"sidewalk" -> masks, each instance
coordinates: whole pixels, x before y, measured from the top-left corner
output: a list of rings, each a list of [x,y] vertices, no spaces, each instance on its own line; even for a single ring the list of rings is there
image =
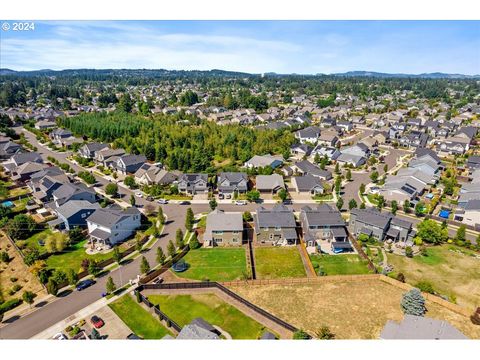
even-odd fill
[[[32,337],[32,339],[50,339],[56,334],[64,331],[65,327],[73,325],[82,319],[87,319],[91,315],[103,307],[118,299],[120,297],[134,290],[137,285],[134,285],[129,288],[118,295],[114,296],[109,299],[104,298],[100,299],[86,307],[74,314],[50,327],[43,331]]]

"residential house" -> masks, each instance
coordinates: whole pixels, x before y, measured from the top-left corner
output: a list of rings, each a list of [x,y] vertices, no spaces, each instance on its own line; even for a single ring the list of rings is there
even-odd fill
[[[206,220],[206,229],[203,236],[204,246],[241,246],[243,242],[243,220],[242,213],[238,212],[227,213],[217,208],[208,214]]]
[[[332,174],[330,171],[321,169],[317,166],[307,160],[302,160],[304,161],[295,162],[291,167],[295,173],[297,173],[303,175],[307,175],[307,174],[321,179],[327,181],[332,179]]]
[[[207,322],[201,318],[194,319],[188,324],[183,327],[175,339],[180,340],[216,340],[220,339],[221,332],[217,329]]]
[[[116,164],[118,159],[125,154],[125,150],[120,148],[119,149],[115,149],[105,148],[105,149],[97,151],[95,153],[94,159],[97,163],[97,164],[101,165],[105,167],[114,167]]]
[[[476,170],[479,170],[480,168],[480,156],[476,155],[473,155],[469,157],[466,164],[468,168],[470,173],[472,173]]]
[[[70,201],[77,200],[83,200],[88,202],[93,203],[97,202],[96,193],[93,189],[88,187],[82,183],[64,183],[59,187],[55,190],[52,193],[53,204],[50,205],[50,207],[59,207],[65,203]]]
[[[141,224],[141,213],[136,207],[132,207],[125,209],[112,208],[97,209],[93,214],[86,218],[89,236],[93,242],[98,242],[107,245],[113,246],[123,241],[132,235]]]
[[[62,170],[57,167],[49,167],[31,175],[27,185],[30,189],[32,191],[32,195],[39,203],[43,203],[52,199],[53,193],[56,190],[65,183],[69,183],[70,181],[68,177]]]
[[[282,204],[277,204],[271,209],[267,209],[261,206],[257,210],[254,216],[254,225],[257,244],[268,245],[296,245],[298,242],[298,238],[296,228],[296,221],[293,212],[289,208]]]
[[[191,173],[189,174],[184,174],[179,178],[178,183],[178,187],[179,191],[184,193],[193,195],[201,193],[208,193],[209,188],[208,185],[208,174]]]
[[[339,155],[340,155],[340,151],[336,148],[323,145],[317,145],[312,152],[313,157],[314,156],[318,154],[321,158],[326,156],[329,160],[336,160]]]
[[[292,177],[292,185],[295,191],[299,194],[307,194],[316,195],[324,193],[324,182],[318,177],[308,174],[307,175],[297,176]]]
[[[14,168],[10,173],[11,179],[19,183],[24,183],[30,179],[32,175],[45,169],[49,167],[48,165],[42,163],[32,162],[26,162]]]
[[[54,227],[58,227],[59,229],[68,231],[76,227],[85,228],[87,225],[86,219],[101,207],[96,203],[92,203],[88,201],[82,200],[73,200],[65,203],[58,207],[54,209],[54,213],[57,215],[57,219],[48,222],[49,226]]]
[[[6,141],[1,141],[0,144],[0,160],[4,160],[9,159],[14,155],[22,151],[22,146],[12,141],[8,138],[3,137],[3,139],[6,139]]]
[[[318,145],[334,146],[337,142],[339,140],[337,131],[330,129],[326,131],[322,131],[321,134],[318,139]]]
[[[57,126],[55,121],[50,119],[44,119],[46,120],[41,120],[36,122],[34,126],[37,130],[44,130],[56,128],[56,126]]]
[[[480,228],[480,197],[477,199],[472,199],[466,202],[463,208],[458,209],[455,211],[454,218],[456,221],[460,221],[468,225]]]
[[[270,175],[256,175],[256,188],[259,192],[264,193],[274,193],[272,194],[278,193],[281,189],[285,189],[284,181],[282,176],[278,174],[274,174]]]
[[[134,174],[141,166],[145,164],[147,158],[143,155],[139,155],[132,154],[128,155],[123,155],[119,157],[116,163],[116,169],[122,174]]]
[[[306,206],[301,209],[300,217],[300,221],[302,225],[303,236],[306,244],[311,247],[317,247],[321,241],[327,241],[331,243],[334,251],[340,249],[345,250],[343,251],[353,250],[352,246],[349,242],[346,228],[346,224],[339,211],[327,204],[315,206]]]
[[[349,225],[351,233],[358,237],[361,234],[372,237],[378,241],[385,241],[389,240],[395,242],[402,242],[410,245],[413,244],[413,237],[415,233],[410,222],[400,219],[390,213],[383,213],[375,209],[352,209],[350,213],[350,220]]]
[[[303,144],[307,143],[316,144],[321,132],[319,127],[314,126],[310,126],[303,129],[299,130],[295,132],[295,138],[297,139]]]
[[[245,194],[248,190],[248,177],[246,173],[238,172],[222,172],[218,174],[217,181],[217,187],[219,194],[224,194],[224,195],[228,194],[232,195],[236,192],[239,194]]]
[[[310,145],[306,144],[295,144],[290,147],[290,152],[296,159],[307,157],[310,155],[313,149]]]
[[[173,171],[171,172],[164,169],[157,165],[145,163],[136,171],[134,176],[137,183],[143,185],[150,185],[154,184],[163,185],[168,185],[172,184],[177,181],[181,173],[177,171]]]
[[[101,151],[102,150],[109,149],[109,147],[107,144],[96,142],[91,142],[93,143],[88,143],[82,146],[78,151],[79,155],[84,158],[88,159],[92,159],[96,157],[97,152]]]
[[[380,335],[380,339],[389,340],[464,340],[468,338],[462,333],[448,322],[444,320],[439,320],[427,317],[405,314],[404,318],[400,323],[393,320],[388,320],[383,329]]]
[[[283,164],[284,160],[283,156],[279,155],[264,155],[262,156],[256,155],[251,158],[251,159],[246,162],[245,162],[244,166],[248,168],[261,168],[269,166],[273,169],[277,168]]]

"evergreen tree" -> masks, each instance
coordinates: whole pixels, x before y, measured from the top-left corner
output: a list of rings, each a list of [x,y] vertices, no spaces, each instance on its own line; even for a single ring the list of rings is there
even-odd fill
[[[106,283],[106,291],[108,294],[112,294],[116,290],[116,286],[114,282],[112,277],[110,276],[109,276]]]
[[[426,309],[425,304],[425,300],[421,293],[419,289],[413,287],[413,289],[404,294],[401,303],[401,307],[405,315],[406,314],[418,316],[424,316]]]
[[[355,199],[351,199],[349,202],[349,209],[351,210],[357,207],[357,203]]]
[[[172,240],[169,240],[167,247],[167,252],[169,256],[173,258],[176,253],[176,249],[174,244]]]
[[[193,233],[192,238],[190,240],[189,245],[190,249],[197,249],[201,246],[198,240],[196,233]]]
[[[156,260],[159,265],[163,265],[166,259],[166,257],[163,250],[161,246],[160,245],[157,249],[156,254]]]
[[[160,205],[158,208],[157,216],[157,220],[161,223],[159,224],[164,225],[165,223],[165,216],[163,212],[163,209]]]
[[[192,210],[189,206],[186,213],[185,226],[188,231],[192,231],[194,222],[194,215]]]
[[[140,268],[140,272],[143,274],[145,274],[149,272],[150,270],[150,266],[147,259],[146,260],[145,256],[142,256],[141,261]]]
[[[184,235],[181,229],[177,229],[176,234],[176,244],[177,248],[182,249],[184,245],[184,239],[183,241]]]

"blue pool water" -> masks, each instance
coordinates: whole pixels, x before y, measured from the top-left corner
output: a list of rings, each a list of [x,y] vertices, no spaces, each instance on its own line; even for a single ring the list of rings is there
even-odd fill
[[[2,203],[2,206],[7,207],[13,207],[14,205],[15,204],[11,201],[6,201]]]
[[[449,210],[441,210],[439,214],[440,217],[443,218],[448,219],[449,216],[451,211]]]

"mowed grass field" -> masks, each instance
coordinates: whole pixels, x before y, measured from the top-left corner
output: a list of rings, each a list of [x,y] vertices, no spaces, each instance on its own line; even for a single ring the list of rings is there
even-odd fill
[[[321,269],[325,275],[344,275],[363,274],[367,274],[371,272],[368,267],[366,260],[360,258],[360,256],[356,254],[323,255],[310,254],[310,258],[313,266],[318,265],[317,274]]]
[[[159,304],[161,310],[181,326],[188,324],[195,318],[200,317],[213,325],[218,326],[231,335],[233,339],[256,339],[262,335],[264,329],[263,325],[244,314],[236,308],[225,302],[214,294],[197,294],[193,295],[151,295],[147,298],[154,304]]]
[[[402,296],[405,291],[383,281],[374,279],[358,281],[343,280],[323,282],[314,284],[248,286],[238,286],[229,288],[248,300],[295,326],[305,330],[313,335],[323,326],[328,326],[337,339],[377,339],[387,320],[402,321],[403,313],[400,307]],[[468,317],[462,316],[434,303],[427,302],[427,316],[448,321],[470,338],[480,339],[480,327],[472,324]]]
[[[255,265],[256,275],[257,279],[268,279],[292,277],[302,277],[306,276],[305,270],[302,261],[299,251],[296,246],[290,247],[266,247],[260,246],[254,248]]]
[[[162,339],[166,334],[171,334],[159,321],[159,320],[139,305],[131,295],[128,294],[124,296],[108,305],[135,334],[145,339]]]
[[[207,279],[211,281],[229,281],[242,279],[247,272],[246,256],[244,247],[236,248],[218,248],[202,248],[194,250],[190,250],[184,258],[189,267],[185,272],[175,273],[179,277],[197,280],[203,280]]]
[[[436,291],[447,296],[455,296],[458,304],[473,309],[480,305],[480,257],[472,251],[452,245],[447,244],[439,246],[427,248],[428,256],[416,256],[412,258],[391,254],[387,254],[388,259],[388,263],[393,265],[396,275],[400,272],[404,274],[406,278],[406,282],[414,285],[420,281],[427,281],[431,283]]]
[[[70,268],[72,268],[78,272],[81,270],[81,264],[83,259],[87,259],[91,260],[100,261],[105,260],[112,257],[112,253],[90,255],[86,253],[84,245],[88,240],[83,240],[71,246],[61,253],[52,255],[47,258],[46,261],[48,268],[55,269],[59,269],[65,271]]]

